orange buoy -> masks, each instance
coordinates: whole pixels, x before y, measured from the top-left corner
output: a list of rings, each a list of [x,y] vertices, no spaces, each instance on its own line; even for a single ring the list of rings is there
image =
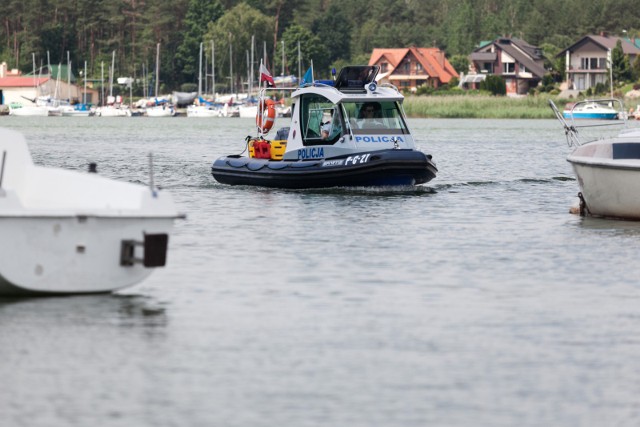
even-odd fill
[[[276,115],[275,102],[270,99],[264,99],[260,101],[258,106],[258,110],[256,118],[256,124],[261,134],[267,134],[274,124]]]

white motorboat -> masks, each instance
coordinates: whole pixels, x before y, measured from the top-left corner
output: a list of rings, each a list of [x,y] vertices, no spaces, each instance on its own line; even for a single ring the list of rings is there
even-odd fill
[[[258,105],[256,104],[243,104],[245,105],[240,105],[238,108],[238,114],[240,118],[255,118],[258,112]]]
[[[52,107],[43,106],[37,105],[26,106],[10,105],[10,110],[9,114],[13,116],[46,116],[55,115],[56,109]]]
[[[95,116],[102,117],[131,117],[132,113],[130,109],[124,106],[120,105],[116,106],[117,105],[108,105],[102,106],[97,108],[95,112]]]
[[[61,115],[67,117],[88,117],[94,115],[94,111],[86,104],[76,104],[74,105],[69,105],[61,107]]]
[[[21,133],[0,128],[0,233],[2,240],[0,247],[0,294],[28,294],[32,293],[61,294],[110,292],[136,284],[148,276],[154,267],[165,266],[169,233],[175,219],[180,217],[169,193],[157,190],[153,185],[152,173],[149,187],[105,178],[93,173],[84,173],[34,165],[25,141]]]
[[[563,117],[567,119],[580,119],[613,120],[617,119],[621,117],[621,112],[612,107],[613,103],[609,100],[587,100],[571,104],[567,104],[563,113]]]
[[[146,113],[147,117],[172,117],[176,115],[176,112],[173,106],[163,103],[163,104],[151,106],[146,108]]]
[[[568,124],[553,102],[549,101],[551,106],[564,128],[568,144],[573,149],[566,159],[571,164],[579,184],[580,214],[611,218],[640,220],[640,129],[625,129],[610,136],[586,141],[584,137],[579,134],[579,129],[588,127],[601,126],[596,124],[579,126],[574,124]],[[626,125],[626,120],[614,122],[622,125]],[[617,102],[621,104],[620,100],[609,100]]]
[[[218,106],[212,105],[188,105],[186,112],[186,116],[192,118],[202,118],[221,117],[221,110]]]

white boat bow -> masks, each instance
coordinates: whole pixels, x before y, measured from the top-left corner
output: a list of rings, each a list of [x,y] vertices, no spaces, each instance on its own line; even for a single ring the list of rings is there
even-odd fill
[[[169,193],[150,187],[109,179],[93,173],[84,173],[34,165],[23,136],[15,131],[0,129],[0,225],[3,243],[0,247],[0,293],[50,293],[59,294],[108,292],[136,284],[148,276],[154,267],[165,265],[169,233],[176,218],[180,218]]]

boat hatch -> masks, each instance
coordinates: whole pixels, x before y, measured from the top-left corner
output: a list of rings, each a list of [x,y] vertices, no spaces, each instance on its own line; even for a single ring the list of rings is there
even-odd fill
[[[136,263],[141,263],[146,267],[161,267],[166,265],[166,256],[168,244],[168,234],[163,233],[157,234],[145,234],[143,242],[132,240],[123,240],[121,244],[121,253],[120,266],[132,266]],[[135,246],[143,246],[143,258],[135,258]]]
[[[335,84],[335,88],[343,92],[357,92],[366,93],[365,87],[368,83],[375,82],[375,79],[379,71],[379,66],[375,65],[370,66],[349,66],[342,68],[338,76]]]
[[[616,143],[612,145],[612,155],[613,159],[640,159],[640,145],[637,143]]]

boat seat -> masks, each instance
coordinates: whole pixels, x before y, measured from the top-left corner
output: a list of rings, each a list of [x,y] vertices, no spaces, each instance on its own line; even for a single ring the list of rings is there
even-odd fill
[[[276,133],[275,140],[287,140],[289,135],[290,127],[281,127]]]

